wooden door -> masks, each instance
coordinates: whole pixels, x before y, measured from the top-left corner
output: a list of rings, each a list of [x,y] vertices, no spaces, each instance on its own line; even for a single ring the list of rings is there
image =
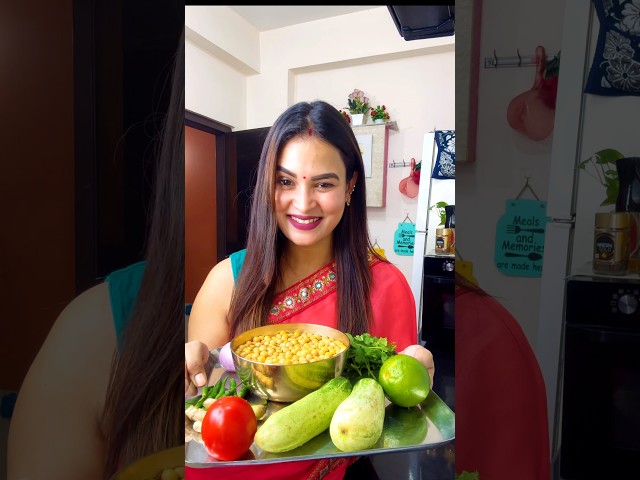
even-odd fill
[[[192,303],[207,275],[211,269],[217,262],[217,229],[216,214],[217,210],[216,193],[216,136],[212,133],[194,128],[189,126],[185,126],[185,299],[186,303]]]

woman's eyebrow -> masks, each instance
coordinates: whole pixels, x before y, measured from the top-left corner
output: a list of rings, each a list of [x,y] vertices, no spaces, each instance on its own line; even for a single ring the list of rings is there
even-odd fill
[[[295,178],[297,178],[297,177],[294,173],[287,169],[279,165],[277,165],[277,170]]]
[[[314,181],[322,180],[332,178],[338,181],[340,180],[339,176],[332,172],[328,172],[330,173],[325,173],[311,177],[311,180]],[[294,178],[297,178],[297,175],[291,171],[283,167],[278,165],[277,170],[286,174]]]
[[[311,177],[311,180],[315,181],[328,179],[331,178],[335,179],[335,180],[339,181],[340,179],[338,175],[334,173],[326,173]]]

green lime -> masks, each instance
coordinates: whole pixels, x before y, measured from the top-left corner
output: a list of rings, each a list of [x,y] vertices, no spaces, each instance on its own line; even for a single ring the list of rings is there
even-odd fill
[[[413,407],[424,401],[428,394],[430,389],[430,378],[426,367],[418,360],[411,356],[403,354],[398,354],[390,357],[384,362],[380,369],[379,376],[379,382],[390,401],[396,405],[404,407]]]

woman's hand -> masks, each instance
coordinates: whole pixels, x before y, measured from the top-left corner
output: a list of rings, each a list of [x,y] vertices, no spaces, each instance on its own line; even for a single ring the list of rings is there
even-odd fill
[[[427,368],[430,378],[431,389],[433,388],[435,369],[434,361],[432,353],[421,345],[410,345],[400,352],[399,353],[405,354],[413,357],[417,359]]]
[[[192,396],[197,394],[197,389],[205,385],[207,381],[205,366],[209,357],[209,349],[205,343],[195,340],[185,344],[185,396]]]

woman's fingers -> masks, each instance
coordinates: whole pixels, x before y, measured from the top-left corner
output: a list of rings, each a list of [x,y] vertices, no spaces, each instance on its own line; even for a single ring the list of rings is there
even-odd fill
[[[435,367],[433,355],[430,351],[420,345],[410,345],[401,352],[400,353],[412,356],[417,359],[427,368],[430,378],[431,388],[433,388],[434,379],[435,371]]]
[[[195,394],[198,387],[204,386],[207,382],[205,364],[209,357],[209,351],[207,347],[204,343],[197,341],[185,343],[185,394]]]

